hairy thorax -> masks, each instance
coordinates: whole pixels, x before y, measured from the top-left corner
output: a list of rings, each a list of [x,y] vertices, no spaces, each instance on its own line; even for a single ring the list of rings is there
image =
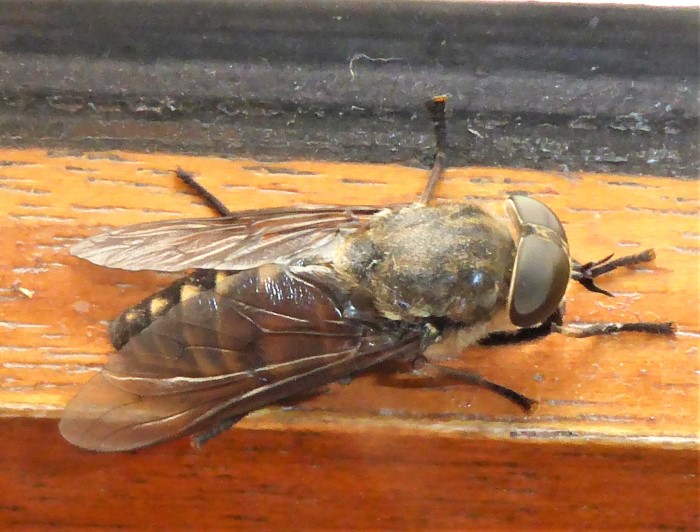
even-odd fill
[[[372,299],[378,310],[389,319],[415,321],[429,317],[444,318],[460,324],[470,325],[487,321],[505,305],[516,251],[514,242],[507,230],[491,216],[476,206],[460,204],[448,204],[437,206],[411,205],[396,211],[387,211],[374,217],[367,228],[349,237],[336,253],[333,266],[345,280]]]

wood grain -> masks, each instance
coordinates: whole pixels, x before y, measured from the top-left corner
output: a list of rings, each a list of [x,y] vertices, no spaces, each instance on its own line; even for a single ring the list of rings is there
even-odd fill
[[[6,419],[11,451],[2,457],[11,479],[24,479],[16,486],[18,501],[0,503],[0,522],[14,523],[133,526],[151,521],[148,501],[158,500],[156,513],[183,525],[214,523],[225,515],[227,524],[281,526],[293,507],[309,525],[417,528],[430,524],[447,529],[512,523],[556,528],[581,523],[593,526],[690,526],[697,518],[698,369],[699,312],[698,301],[698,182],[601,174],[560,174],[479,168],[453,168],[437,191],[439,199],[478,199],[499,213],[505,194],[524,190],[552,206],[564,222],[575,258],[584,261],[656,248],[657,260],[646,267],[614,272],[599,283],[618,297],[608,298],[572,286],[566,301],[569,321],[671,320],[678,323],[678,334],[672,338],[630,334],[577,340],[555,336],[521,347],[468,349],[452,362],[539,400],[538,410],[526,417],[497,395],[466,386],[429,387],[403,375],[392,377],[388,369],[370,373],[301,402],[257,412],[198,453],[180,441],[136,455],[98,456],[72,449],[58,437],[55,424]],[[161,219],[210,215],[208,209],[176,182],[170,171],[179,165],[201,176],[200,180],[233,210],[304,203],[379,204],[414,201],[423,189],[427,171],[390,165],[335,164],[301,161],[280,163],[114,152],[82,153],[36,150],[0,150],[0,266],[0,414],[27,418],[57,417],[78,386],[99,369],[109,352],[104,322],[174,278],[163,274],[109,270],[70,257],[68,245],[103,228]],[[96,507],[80,517],[82,488],[102,494]],[[128,515],[114,513],[118,500],[145,507]],[[212,500],[197,502],[197,482]],[[202,516],[234,499],[230,510]],[[628,498],[637,489],[643,505]],[[111,511],[106,521],[94,516]],[[157,489],[167,485],[169,498]],[[41,497],[55,498],[47,507]]]
[[[353,431],[339,433],[326,426],[305,430],[236,430],[234,435],[216,439],[198,452],[182,440],[132,454],[110,455],[87,453],[63,444],[52,423],[43,420],[27,424],[15,419],[3,422],[4,451],[0,456],[3,478],[14,481],[0,496],[0,521],[7,527],[109,528],[148,529],[249,530],[330,529],[353,530],[563,530],[697,529],[697,479],[693,472],[698,460],[695,451],[558,442],[541,443],[438,436],[420,429],[398,432],[392,428],[370,429],[357,425]]]

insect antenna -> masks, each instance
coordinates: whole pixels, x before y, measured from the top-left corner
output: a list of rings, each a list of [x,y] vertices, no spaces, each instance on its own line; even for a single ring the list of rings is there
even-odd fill
[[[651,261],[655,258],[655,253],[653,249],[648,249],[644,251],[636,254],[625,256],[612,260],[613,254],[611,254],[601,260],[589,262],[582,264],[577,261],[573,260],[571,278],[578,282],[588,290],[592,292],[600,293],[613,298],[613,294],[601,288],[595,284],[594,279],[604,274],[624,266],[629,266]]]

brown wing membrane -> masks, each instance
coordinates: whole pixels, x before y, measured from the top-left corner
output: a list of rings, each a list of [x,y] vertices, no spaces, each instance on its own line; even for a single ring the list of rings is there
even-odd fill
[[[301,268],[268,265],[231,275],[211,290],[199,294],[175,306],[111,357],[102,372],[85,385],[67,407],[60,425],[61,432],[68,441],[83,448],[101,451],[122,451],[146,446],[182,435],[205,430],[224,420],[239,416],[288,396],[316,388],[387,359],[418,350],[420,338],[417,330],[402,330],[378,317],[376,323],[343,320],[342,309],[348,302],[329,272],[319,267]]]
[[[192,268],[226,270],[238,270],[254,268],[267,263],[288,264],[304,259],[329,259],[339,238],[355,231],[381,209],[374,207],[311,207],[300,206],[293,208],[281,208],[241,212],[231,217],[165,221],[133,225],[97,235],[80,242],[71,248],[71,254],[103,266],[132,270],[179,271]]]

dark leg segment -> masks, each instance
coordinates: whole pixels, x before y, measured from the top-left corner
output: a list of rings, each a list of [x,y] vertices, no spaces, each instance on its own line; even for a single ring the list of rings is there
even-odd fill
[[[202,198],[206,204],[208,206],[218,214],[223,217],[227,217],[232,215],[232,212],[215,196],[195,180],[193,175],[178,167],[173,173],[198,196]]]
[[[435,378],[446,377],[462,383],[478,386],[498,394],[516,404],[526,412],[530,412],[537,401],[529,398],[511,389],[495,383],[486,379],[478,374],[431,363],[427,361],[423,354],[414,361],[417,373]]]
[[[482,339],[478,341],[479,345],[489,346],[495,346],[510,345],[528,342],[545,337],[552,333],[555,326],[561,326],[563,323],[563,313],[561,305],[555,313],[539,325],[532,327],[519,329],[515,331],[500,331],[494,332]]]
[[[447,96],[437,96],[428,101],[426,105],[429,112],[434,123],[434,129],[436,140],[436,153],[431,174],[429,180],[419,201],[419,202],[426,205],[431,199],[435,188],[442,177],[446,164],[446,151],[448,143],[447,138],[446,111],[445,112]]]
[[[192,447],[201,448],[205,443],[229,429],[247,414],[233,417],[222,421],[217,424],[216,425],[196,434],[192,435],[190,439]]]

